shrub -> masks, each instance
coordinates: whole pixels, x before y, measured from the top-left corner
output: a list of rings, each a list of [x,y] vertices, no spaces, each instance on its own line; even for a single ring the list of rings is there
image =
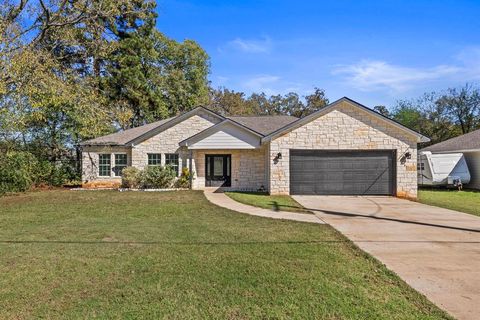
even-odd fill
[[[151,166],[145,168],[141,174],[141,184],[143,188],[168,188],[172,186],[175,180],[176,176],[174,169],[170,166],[163,167],[159,166]]]
[[[43,161],[39,161],[35,172],[35,184],[45,184],[53,186],[61,186],[70,181],[78,180],[78,176],[73,167],[67,163],[59,163],[55,164],[45,160]]]
[[[138,168],[134,167],[127,167],[122,170],[122,187],[125,188],[139,188],[141,184],[141,172]]]
[[[181,176],[176,180],[175,185],[178,188],[190,188],[190,181],[191,175],[190,171],[187,167],[183,167],[182,170]]]
[[[36,181],[36,175],[38,163],[35,157],[30,152],[8,152],[4,154],[0,154],[0,194],[8,192],[23,192],[29,190]]]

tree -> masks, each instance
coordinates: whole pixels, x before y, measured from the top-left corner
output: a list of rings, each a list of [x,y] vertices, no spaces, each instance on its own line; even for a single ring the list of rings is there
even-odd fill
[[[209,101],[210,101],[208,105],[210,109],[220,114],[225,116],[232,115],[252,115],[256,114],[255,105],[252,101],[246,99],[245,93],[241,92],[236,92],[223,87],[218,89],[210,89],[210,94]]]
[[[325,96],[325,91],[316,87],[313,94],[305,96],[305,103],[297,93],[291,92],[284,95],[273,95],[269,97],[264,93],[253,93],[248,97],[242,92],[231,91],[225,88],[211,89],[209,107],[222,114],[233,115],[290,115],[298,117],[302,117],[322,108],[328,104],[328,100]]]
[[[53,161],[76,154],[78,164],[80,157],[79,142],[117,129],[135,126],[177,114],[207,102],[208,92],[207,76],[209,69],[208,56],[198,44],[190,40],[179,43],[167,38],[155,28],[155,2],[150,0],[106,0],[102,1],[82,0],[71,1],[63,0],[5,0],[0,7],[0,127],[0,148],[30,149],[38,158]]]
[[[373,110],[387,117],[390,117],[390,113],[386,106],[382,105],[378,105],[373,108]]]
[[[450,88],[437,99],[436,103],[439,108],[444,108],[450,116],[452,122],[456,124],[461,130],[462,134],[470,132],[479,128],[480,126],[480,90],[472,85],[467,83],[465,86],[459,89],[455,88]]]
[[[306,107],[300,112],[295,113],[291,114],[298,117],[302,117],[310,114],[328,105],[329,103],[329,99],[327,98],[324,90],[319,88],[315,87],[314,93],[309,95],[305,96],[306,103]]]
[[[449,112],[445,106],[437,103],[438,99],[438,94],[433,92],[434,93],[427,93],[417,99],[411,100],[404,100],[398,101],[392,113],[393,119],[412,129],[422,133],[430,138],[431,140],[430,144],[437,143],[458,135],[459,133],[458,127],[451,121]]]
[[[65,156],[71,157],[73,148],[83,139],[102,134],[112,130],[111,124],[114,117],[114,113],[104,96],[99,85],[105,70],[105,59],[116,46],[116,39],[112,32],[119,21],[128,21],[129,28],[144,17],[144,9],[150,7],[150,1],[125,0],[92,1],[88,0],[71,1],[61,0],[7,1],[0,7],[0,36],[2,41],[0,47],[0,116],[11,120],[2,124],[6,141],[0,144],[13,148],[30,150],[40,159],[54,162]],[[76,148],[78,158],[80,149]]]
[[[208,96],[208,84],[207,77],[209,70],[208,56],[202,48],[192,40],[186,40],[183,44],[170,39],[154,28],[154,12],[140,27],[119,33],[119,41],[117,47],[109,56],[107,60],[106,75],[103,79],[103,87],[109,98],[111,104],[117,106],[117,121],[122,128],[133,127],[175,115],[207,102]]]

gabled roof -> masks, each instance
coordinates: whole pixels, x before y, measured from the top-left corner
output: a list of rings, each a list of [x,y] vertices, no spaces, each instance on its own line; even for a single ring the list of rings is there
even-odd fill
[[[480,129],[454,138],[452,138],[447,140],[427,147],[419,151],[444,152],[456,152],[461,151],[476,150],[480,151]]]
[[[88,140],[81,143],[81,145],[124,145],[133,139],[147,132],[168,122],[173,119],[173,117],[154,122],[149,124],[125,130]]]
[[[287,124],[297,120],[298,118],[292,116],[278,115],[271,116],[235,116],[229,117],[223,121],[200,132],[184,140],[179,143],[180,146],[189,146],[216,133],[224,128],[229,124],[256,137],[257,140],[257,144],[260,144],[261,138],[270,133],[286,125]]]
[[[245,126],[229,118],[223,121],[204,130],[196,134],[191,136],[184,140],[178,143],[181,146],[188,146],[217,132],[223,127],[228,124],[230,124],[251,134],[252,135],[257,137],[258,141],[260,141],[260,138],[264,136],[260,133]]]
[[[417,137],[419,142],[427,142],[431,140],[429,138],[413,130],[408,128],[392,119],[389,118],[359,103],[347,97],[343,97],[335,101],[323,108],[309,115],[299,119],[269,134],[262,139],[262,143],[270,141],[284,134],[302,126],[316,119],[321,116],[326,114],[339,105],[344,102],[347,102],[352,105],[359,108],[384,121],[404,131]]]
[[[141,126],[121,131],[82,142],[81,145],[85,146],[94,145],[127,146],[141,142],[185,120],[194,115],[205,112],[219,120],[219,123],[228,120],[238,125],[254,132],[261,136],[268,134],[298,119],[295,117],[282,115],[264,116],[235,116],[226,118],[204,107],[198,107],[179,116],[165,119]]]
[[[111,134],[82,142],[81,145],[85,146],[94,145],[108,145],[129,146],[133,144],[136,144],[149,138],[193,116],[203,112],[208,114],[216,118],[220,121],[224,121],[224,117],[209,110],[203,107],[198,107],[178,116],[165,119],[141,126],[121,131]]]

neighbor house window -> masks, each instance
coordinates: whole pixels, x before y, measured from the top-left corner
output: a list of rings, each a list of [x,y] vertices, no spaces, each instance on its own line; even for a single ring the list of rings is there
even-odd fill
[[[99,154],[99,176],[111,176],[111,155],[109,154]]]
[[[425,170],[424,163],[417,163],[417,170],[423,170],[421,171]]]
[[[161,154],[157,153],[151,153],[153,154],[148,154],[148,165],[151,166],[160,166],[161,164]]]
[[[179,158],[178,154],[165,154],[165,163],[166,165],[170,165],[175,171],[178,177],[179,163]]]
[[[127,165],[127,154],[115,154],[115,165],[113,169],[115,177],[116,176],[120,176],[122,175],[122,171]]]

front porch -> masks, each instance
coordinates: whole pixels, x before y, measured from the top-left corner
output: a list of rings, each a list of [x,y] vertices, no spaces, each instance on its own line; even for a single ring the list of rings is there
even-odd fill
[[[268,190],[267,147],[263,146],[255,149],[211,149],[191,150],[191,155],[193,160],[191,170],[194,172],[192,184],[192,189],[202,189],[210,187],[220,187],[226,190],[251,191]]]

